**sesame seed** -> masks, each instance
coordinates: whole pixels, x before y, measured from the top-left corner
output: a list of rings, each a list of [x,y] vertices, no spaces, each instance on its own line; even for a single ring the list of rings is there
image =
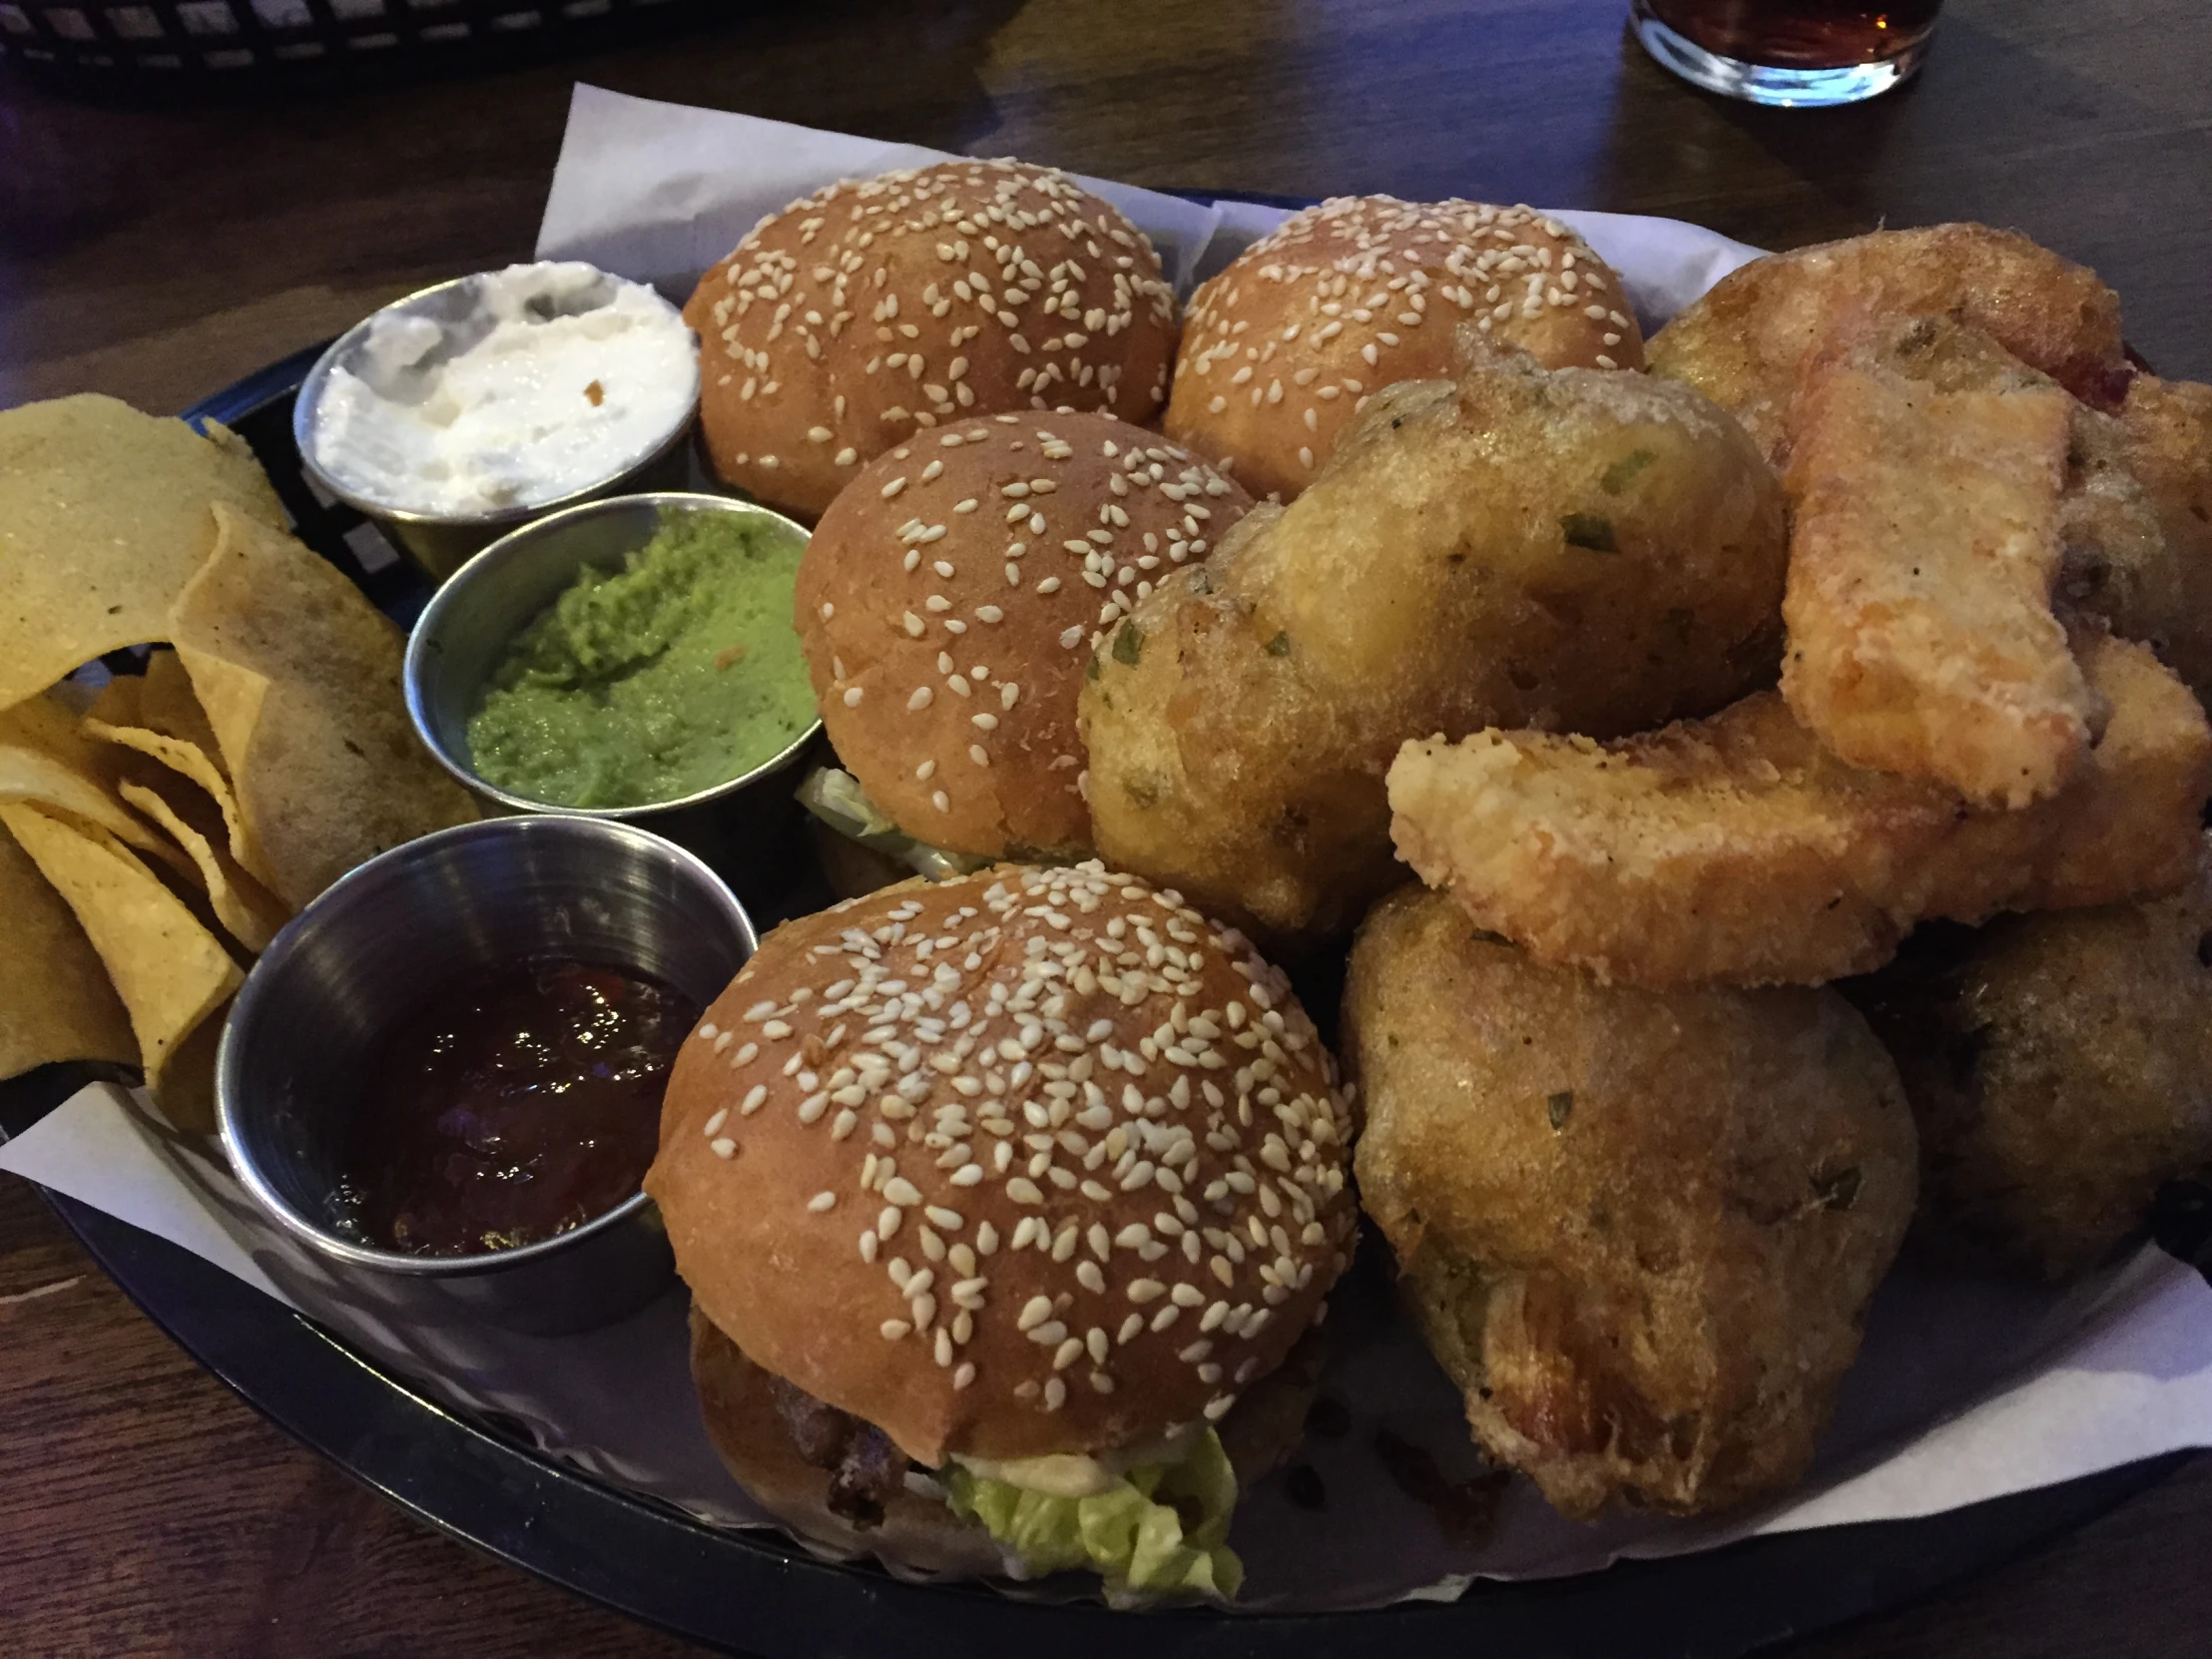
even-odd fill
[[[827,1212],[834,1206],[836,1199],[834,1192],[826,1190],[817,1194],[809,1203],[808,1208],[811,1212],[819,1214]]]
[[[932,700],[933,695],[929,687],[925,685],[916,688],[907,701],[908,712],[918,712],[928,707]]]

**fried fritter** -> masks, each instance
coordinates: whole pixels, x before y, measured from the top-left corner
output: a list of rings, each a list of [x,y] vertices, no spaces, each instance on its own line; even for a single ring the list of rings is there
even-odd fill
[[[1379,392],[1315,481],[1288,509],[1256,511],[1227,534],[1203,571],[1170,579],[1097,652],[1079,705],[1095,845],[1108,862],[1176,886],[1201,905],[1281,933],[1346,927],[1394,878],[1382,776],[1403,739],[1508,724],[1618,735],[1719,706],[1774,673],[1785,546],[1780,485],[1735,424],[1687,388],[1624,372],[1540,369],[1526,356],[1476,356],[1457,381],[1404,382]]]
[[[1809,360],[1796,405],[1796,439],[1785,483],[1793,503],[1782,691],[1794,714],[1842,759],[1863,767],[1944,782],[1977,803],[2017,808],[2052,794],[2071,777],[2090,740],[2093,706],[2051,601],[2060,562],[2059,509],[2074,401],[2050,379],[2027,371],[1985,336],[1933,317],[1849,331]]]
[[[2212,736],[2197,700],[2142,646],[2086,634],[2076,644],[2088,685],[2112,710],[2107,728],[2066,790],[2023,811],[1975,809],[1941,785],[1854,768],[1828,753],[1775,693],[1756,694],[1715,717],[1611,745],[1534,733],[1485,732],[1458,744],[1407,743],[1389,774],[1393,836],[1402,856],[1432,885],[1449,887],[1478,925],[1510,935],[1545,963],[1581,965],[1604,978],[1658,988],[1700,984],[1817,984],[1880,966],[1919,919],[1980,920],[2001,910],[2088,906],[2177,890],[2195,869],[2199,818],[2212,784]]]
[[[1922,1225],[1933,1237],[2007,1257],[2055,1280],[2094,1266],[2142,1231],[2160,1185],[2212,1167],[2212,968],[2204,959],[2212,931],[2212,850],[2207,851],[2190,886],[2177,896],[2149,902],[2001,919],[1969,934],[1916,938],[1888,969],[1842,987],[1869,1017],[1897,1060],[1922,1134]]]
[[[2120,415],[2126,467],[2147,494],[2175,568],[2180,600],[2174,615],[2163,624],[2167,659],[2203,700],[2212,699],[2212,386],[2137,375]]]
[[[1803,1473],[1860,1342],[1867,1303],[1902,1241],[1916,1202],[1915,1130],[1893,1065],[1862,1019],[1832,990],[1642,992],[1535,965],[1524,953],[1473,929],[1449,897],[1411,887],[1371,914],[1354,950],[1345,1003],[1345,1054],[1367,1112],[1355,1162],[1364,1204],[1396,1252],[1405,1293],[1431,1351],[1462,1391],[1473,1436],[1494,1458],[1528,1473],[1562,1512],[1587,1518],[1615,1499],[1678,1514],[1719,1509],[1783,1491]]]
[[[2014,354],[2096,408],[2117,410],[2131,375],[2122,343],[2118,297],[2094,274],[2016,235],[1969,223],[1885,232],[1763,258],[1733,272],[1648,341],[1646,359],[1653,372],[1688,382],[1736,416],[1778,467],[1788,456],[1791,405],[1801,367],[1841,317],[1942,314],[1984,330]]]
[[[2135,442],[2121,419],[2072,403],[2065,483],[2059,501],[2060,570],[2053,595],[2061,617],[2096,616],[2120,637],[2149,644],[2202,700],[2212,685],[2212,545],[2199,557],[2205,568],[2205,593],[2192,593],[2188,572],[2192,560],[2185,540],[2169,533],[2157,500],[2135,471]]]

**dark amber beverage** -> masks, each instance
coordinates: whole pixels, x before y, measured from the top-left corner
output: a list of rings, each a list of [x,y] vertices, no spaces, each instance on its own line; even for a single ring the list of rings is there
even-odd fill
[[[1920,68],[1941,0],[1902,0],[1896,5],[1872,5],[1849,0],[1633,0],[1633,22],[1640,40],[1660,63],[1707,89],[1761,103],[1814,106],[1855,102],[1901,84]]]

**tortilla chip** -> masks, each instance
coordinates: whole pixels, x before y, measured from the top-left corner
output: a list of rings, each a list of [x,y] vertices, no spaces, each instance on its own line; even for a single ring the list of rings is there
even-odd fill
[[[219,503],[272,527],[286,524],[284,511],[247,445],[219,427],[203,438],[180,420],[144,415],[114,398],[88,394],[0,410],[0,709],[23,702],[109,650],[166,637],[168,609],[216,544],[211,505]]]
[[[52,1062],[93,1060],[137,1064],[140,1056],[128,1016],[87,936],[68,905],[9,833],[0,829],[0,1080]]]
[[[190,1036],[223,1006],[244,980],[226,948],[125,845],[101,830],[79,828],[30,806],[0,804],[0,821],[64,898],[96,950],[130,1018],[150,1090],[169,1108],[171,1062]],[[183,1122],[181,1112],[172,1112],[181,1127],[210,1128],[212,1121]],[[180,1073],[189,1108],[194,1084]]]
[[[134,847],[165,859],[187,874],[195,873],[177,850],[126,807],[119,796],[121,754],[82,732],[70,710],[49,694],[0,711],[0,802],[30,802],[103,829]]]
[[[417,741],[404,710],[400,686],[403,637],[339,571],[288,536],[219,504],[217,547],[177,599],[163,634],[174,642],[230,772],[245,832],[243,863],[287,904],[299,908],[353,866],[394,845],[478,816],[473,798],[444,772]]]
[[[224,830],[221,816],[214,803],[179,780],[166,779],[168,790],[153,780],[123,783],[119,788],[125,801],[155,823],[189,855],[204,886],[212,911],[225,929],[248,951],[259,955],[288,918],[287,909],[237,863],[225,846],[218,844]]]
[[[205,710],[201,707],[189,675],[174,649],[151,652],[143,679],[137,718],[130,723],[200,750],[220,766],[220,747]]]
[[[146,697],[139,677],[119,677],[111,682],[82,719],[84,732],[153,759],[198,787],[218,807],[232,857],[266,882],[266,873],[256,865],[234,790],[222,766],[212,736],[205,747],[140,726]]]
[[[143,676],[114,674],[101,688],[85,712],[83,718],[121,726],[137,726],[141,724],[144,684]]]
[[[209,1135],[217,1134],[219,1125],[216,1103],[215,1074],[223,1028],[230,1006],[229,999],[212,1011],[172,1052],[164,1069],[161,1085],[155,1093],[155,1105],[174,1128]]]

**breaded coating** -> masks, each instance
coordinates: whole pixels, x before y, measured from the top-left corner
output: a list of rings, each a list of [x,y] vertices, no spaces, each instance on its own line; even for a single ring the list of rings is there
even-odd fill
[[[1834,990],[1640,992],[1548,967],[1474,929],[1447,896],[1410,887],[1380,905],[1360,931],[1346,992],[1343,1045],[1368,1115],[1355,1163],[1364,1204],[1396,1253],[1408,1302],[1434,1355],[1462,1391],[1473,1437],[1496,1459],[1526,1472],[1563,1513],[1589,1518],[1613,1499],[1677,1514],[1717,1510],[1783,1491],[1804,1472],[1861,1339],[1865,1310],[1907,1230],[1916,1197],[1915,1131],[1894,1066],[1863,1021]]]
[[[2179,608],[2166,630],[2167,659],[2203,700],[2212,697],[2212,386],[2138,375],[2130,386],[2120,420],[2124,433],[2126,467],[2143,486],[2158,520],[2180,589]]]
[[[1288,509],[1258,509],[1227,534],[1203,571],[1165,581],[1097,651],[1079,705],[1094,841],[1105,861],[1177,887],[1203,907],[1281,934],[1346,927],[1394,879],[1383,776],[1401,741],[1437,731],[1457,737],[1495,723],[1616,735],[1718,707],[1774,673],[1786,542],[1780,485],[1734,424],[1689,389],[1639,375],[1574,368],[1548,372],[1520,355],[1477,355],[1458,381],[1403,382],[1380,392],[1314,483]]]
[[[1798,399],[1794,454],[1785,481],[1794,509],[1785,615],[1787,638],[1781,689],[1793,712],[1841,758],[1859,766],[1944,782],[1977,803],[2017,808],[2051,795],[2071,777],[2089,743],[2092,705],[2051,600],[2060,562],[2059,501],[2066,470],[2073,400],[2050,379],[2027,372],[1986,337],[1929,317],[1852,332],[1809,361]]]
[[[1788,457],[1791,407],[1801,367],[1841,317],[1942,314],[1982,329],[2016,355],[2098,409],[2117,410],[2131,374],[2123,349],[2118,296],[2093,274],[2017,235],[1970,223],[1884,232],[1766,257],[1737,270],[1674,318],[1646,344],[1651,371],[1685,381],[1737,416],[1769,459],[1782,466]]]
[[[1917,921],[1934,916],[1975,922],[2003,910],[2087,906],[2177,890],[2195,869],[2199,818],[2212,783],[2212,736],[2197,700],[2142,646],[2092,634],[2076,641],[2087,682],[2112,710],[2104,732],[2065,791],[2022,812],[1973,808],[1941,785],[1854,768],[1828,753],[1775,693],[1758,694],[1711,718],[1610,745],[1537,733],[1486,732],[1455,746],[1436,741],[1407,744],[1389,773],[1393,836],[1401,854],[1431,885],[1449,887],[1478,925],[1512,936],[1542,962],[1582,966],[1605,979],[1657,988],[1705,984],[1817,984],[1882,965]]]
[[[2098,617],[2119,637],[2147,643],[2203,699],[2212,676],[2212,548],[2203,555],[2207,591],[2193,596],[2188,575],[2191,559],[2185,540],[2169,534],[2158,501],[2136,473],[2134,441],[2121,419],[2072,403],[2065,484],[2059,502],[2060,571],[2053,595],[2061,618]]]
[[[1842,987],[1869,1017],[1896,1057],[1921,1131],[1923,1167],[1921,1226],[1934,1238],[2013,1260],[2055,1281],[2095,1266],[2143,1231],[2156,1191],[2169,1179],[2202,1174],[2212,1163],[2212,968],[2205,962],[2212,931],[2212,853],[2182,894],[2150,902],[2001,919],[1969,934],[1915,938],[1890,968]]]

